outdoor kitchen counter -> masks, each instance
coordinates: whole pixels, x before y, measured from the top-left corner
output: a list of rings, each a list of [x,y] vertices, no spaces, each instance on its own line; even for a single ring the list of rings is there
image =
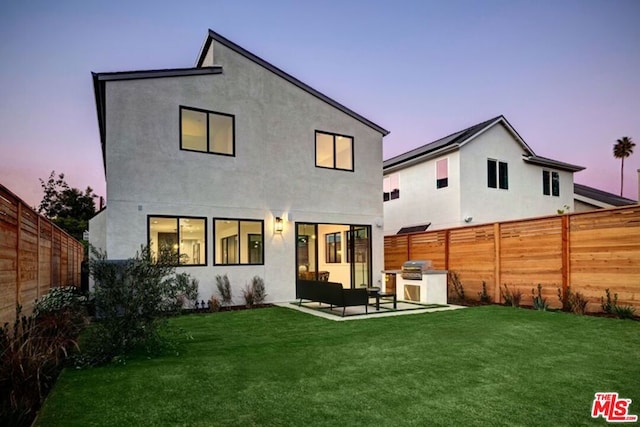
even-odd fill
[[[422,270],[422,280],[402,278],[402,270],[381,270],[384,276],[384,280],[387,285],[386,290],[389,291],[389,281],[395,285],[395,291],[398,300],[412,301],[429,304],[438,304],[447,305],[447,270]],[[391,280],[390,276],[396,276]]]

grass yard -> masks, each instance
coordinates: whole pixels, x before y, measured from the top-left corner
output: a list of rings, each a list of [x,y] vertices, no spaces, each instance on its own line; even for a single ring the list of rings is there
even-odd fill
[[[172,324],[192,333],[192,340],[183,339],[179,345],[180,353],[152,359],[136,359],[100,368],[64,371],[40,414],[37,425],[44,426],[276,425],[281,426],[325,425],[330,426],[477,425],[534,426],[607,425],[602,418],[594,420],[589,416],[595,392],[613,391],[633,400],[629,413],[640,415],[640,322],[493,306],[483,306],[454,311],[341,322],[334,322],[284,308],[275,308],[186,316],[172,319]]]

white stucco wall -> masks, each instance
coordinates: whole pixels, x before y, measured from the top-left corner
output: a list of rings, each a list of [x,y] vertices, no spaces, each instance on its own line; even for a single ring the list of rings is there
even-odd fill
[[[430,230],[554,214],[567,204],[570,212],[574,212],[573,173],[526,163],[523,159],[524,149],[502,125],[496,125],[462,146],[459,150],[406,167],[386,170],[384,175],[399,174],[401,198],[384,202],[384,231],[385,235],[394,234],[402,227],[431,222]],[[489,188],[487,184],[487,162],[489,158],[508,163],[508,190]],[[560,173],[560,197],[543,195],[542,182],[543,169]],[[449,187],[437,189],[435,183],[435,167],[437,160],[449,157]],[[473,220],[468,223],[463,220],[470,216]]]
[[[472,224],[484,223],[554,214],[566,204],[573,212],[573,173],[546,168],[524,162],[523,158],[524,150],[503,126],[496,125],[460,148],[461,166],[461,207],[462,215],[473,217]],[[508,190],[489,188],[487,184],[487,162],[489,158],[508,163]],[[559,172],[560,182],[560,197],[543,195],[542,180],[542,169]]]
[[[378,283],[383,264],[382,230],[374,224],[383,215],[380,188],[382,177],[382,135],[376,131],[221,45],[215,43],[215,65],[223,65],[223,74],[184,77],[106,82],[106,151],[107,173],[106,249],[110,259],[128,258],[147,240],[147,215],[197,216],[207,218],[207,266],[181,267],[200,281],[200,299],[208,299],[214,290],[216,274],[228,274],[234,289],[237,303],[241,303],[240,290],[255,274],[265,279],[269,302],[293,300],[295,292],[295,222],[306,222],[371,225],[373,283]],[[179,108],[180,104],[235,115],[235,157],[223,156],[179,150]],[[264,220],[264,266],[212,266],[213,249],[212,230],[214,217]],[[315,129],[354,136],[354,172],[315,168]],[[289,217],[282,234],[273,234],[274,216]]]
[[[458,152],[453,152],[437,157],[432,160],[420,163],[388,173],[389,175],[399,174],[400,198],[384,202],[384,235],[396,234],[400,228],[432,222],[431,230],[436,225],[441,228],[458,225],[460,218],[460,158]],[[447,158],[449,162],[449,170],[448,187],[436,189],[436,161]]]

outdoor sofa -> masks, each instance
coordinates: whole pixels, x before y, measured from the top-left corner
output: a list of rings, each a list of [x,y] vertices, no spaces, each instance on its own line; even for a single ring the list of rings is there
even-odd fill
[[[323,303],[329,304],[331,309],[335,306],[343,308],[342,315],[344,317],[346,307],[363,305],[365,308],[365,313],[368,313],[368,308],[369,296],[366,288],[346,289],[340,283],[316,280],[304,280],[298,279],[296,285],[296,299],[299,299],[299,305],[301,305],[303,299]]]

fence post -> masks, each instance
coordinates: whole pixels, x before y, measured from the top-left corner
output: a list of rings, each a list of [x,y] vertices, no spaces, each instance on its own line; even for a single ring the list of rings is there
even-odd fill
[[[566,302],[567,290],[570,285],[570,251],[569,228],[569,221],[570,217],[568,213],[562,216],[562,286],[562,294],[563,302]]]
[[[500,290],[501,282],[501,259],[500,255],[501,251],[500,247],[501,245],[500,224],[499,221],[494,224],[494,281],[495,279],[494,288],[494,301],[501,304],[501,294]]]
[[[16,303],[22,305],[21,296],[21,248],[22,232],[21,228],[22,216],[22,204],[18,199],[17,204],[17,220],[16,261]]]

